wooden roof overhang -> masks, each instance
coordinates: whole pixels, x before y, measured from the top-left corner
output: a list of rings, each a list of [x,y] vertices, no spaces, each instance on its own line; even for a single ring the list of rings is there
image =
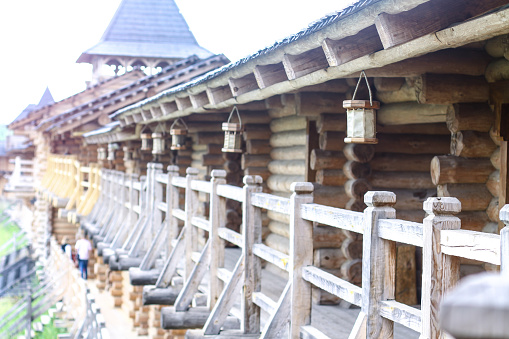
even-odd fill
[[[495,36],[509,33],[509,9],[505,7],[507,0],[489,0],[480,2],[475,0],[365,0],[357,3],[341,12],[318,21],[307,29],[235,63],[227,65],[190,82],[168,90],[120,110],[110,116],[123,126],[172,119],[194,113],[204,113],[236,105],[257,102],[263,103],[264,99],[339,78],[358,77],[360,70],[368,70],[368,76],[388,77],[409,76],[409,70],[419,76],[426,72],[450,74],[484,75],[487,60],[484,53],[473,51],[468,56],[468,67],[464,67],[465,51],[458,51],[453,48],[488,39]],[[430,61],[425,63],[415,61]]]
[[[41,120],[48,117],[56,116],[71,109],[76,106],[88,102],[94,98],[103,94],[111,91],[112,88],[116,88],[122,86],[127,83],[131,83],[145,76],[145,74],[140,70],[135,70],[135,71],[124,74],[120,76],[108,79],[88,88],[81,92],[52,104],[44,106],[29,113],[25,118],[17,120],[17,119],[8,125],[8,128],[12,130],[20,129],[29,124],[39,124]]]
[[[89,132],[83,134],[87,144],[104,144],[114,142],[120,142],[139,139],[140,136],[141,126],[137,126],[132,128],[121,129],[119,122],[112,122],[102,128]]]
[[[52,117],[41,122],[37,129],[53,135],[58,135],[78,128],[97,119],[100,126],[111,122],[107,115],[123,107],[140,101],[166,89],[187,81],[208,71],[223,65],[229,61],[222,55],[215,55],[215,56],[202,60],[194,56],[176,63],[168,67],[162,72],[155,75],[145,77],[120,88],[97,97],[92,100],[81,105],[73,108],[57,116]]]

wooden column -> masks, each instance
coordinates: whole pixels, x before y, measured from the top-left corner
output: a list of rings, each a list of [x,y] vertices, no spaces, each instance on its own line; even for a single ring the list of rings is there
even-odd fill
[[[173,217],[172,213],[173,209],[178,208],[179,202],[179,193],[178,188],[172,185],[172,181],[174,177],[178,177],[179,170],[178,166],[171,165],[167,167],[167,177],[168,182],[166,186],[166,213],[167,229],[168,249],[172,248],[171,247],[171,241],[177,238],[179,234],[178,223],[177,219]],[[170,251],[167,252],[170,253]]]
[[[422,298],[421,304],[422,316],[422,327],[421,336],[424,338],[442,338],[443,334],[439,327],[438,320],[438,309],[443,296],[448,291],[454,286],[459,278],[459,258],[442,254],[441,249],[441,230],[452,230],[461,228],[461,220],[453,215],[461,212],[461,204],[458,199],[451,197],[442,197],[440,198],[428,198],[424,204],[424,209],[429,215],[424,219],[423,226],[423,253]]]
[[[241,313],[243,317],[241,320],[241,331],[246,334],[256,334],[260,333],[260,308],[252,300],[253,293],[261,291],[261,261],[253,252],[253,245],[261,243],[261,209],[254,207],[251,203],[251,194],[263,191],[261,187],[262,179],[260,176],[245,176],[243,189],[244,195],[242,223],[243,246],[242,250],[244,265],[244,285],[242,290],[241,305]]]
[[[196,246],[195,232],[195,228],[192,224],[192,218],[194,217],[197,204],[197,194],[191,188],[191,182],[196,179],[199,172],[198,170],[190,167],[186,171],[186,179],[185,202],[185,212],[186,216],[185,223],[184,227],[186,228],[185,239],[185,279],[187,279],[191,273],[194,266],[192,259],[192,253]]]
[[[209,279],[209,291],[207,304],[208,304],[210,310],[212,310],[223,289],[223,284],[221,280],[217,278],[218,267],[219,268],[224,266],[224,242],[218,235],[218,229],[224,225],[226,218],[226,200],[217,195],[217,186],[219,185],[226,184],[226,171],[222,170],[212,170],[211,175],[210,212],[209,211],[210,232],[209,230],[210,248]]]
[[[362,301],[361,310],[367,315],[366,330],[366,338],[393,338],[393,322],[380,316],[379,302],[383,300],[393,300],[395,296],[395,274],[396,252],[396,243],[381,239],[378,235],[378,219],[393,219],[397,215],[393,207],[396,202],[396,196],[393,192],[379,191],[373,191],[366,193],[364,199],[365,204],[368,206],[364,212],[364,223],[362,273]]]
[[[308,266],[313,265],[313,242],[309,240],[313,239],[313,223],[303,219],[300,214],[302,204],[309,204],[313,202],[313,184],[306,182],[298,182],[291,185],[292,193],[290,200],[290,276],[289,278],[292,282],[291,297],[290,338],[296,339],[300,338],[300,330],[301,326],[310,324],[311,320],[311,284],[303,280],[302,275],[302,268]]]

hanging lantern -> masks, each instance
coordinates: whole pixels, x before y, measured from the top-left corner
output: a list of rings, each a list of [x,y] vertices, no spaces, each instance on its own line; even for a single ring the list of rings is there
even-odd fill
[[[152,136],[152,146],[153,146],[152,150],[152,154],[157,155],[159,155],[164,154],[165,150],[165,138],[166,134],[164,132],[165,129],[163,124],[158,124],[154,132],[151,136]]]
[[[128,146],[124,146],[123,149],[124,154],[123,161],[126,162],[131,161],[133,157],[132,158],[133,150]]]
[[[149,125],[145,125],[142,129],[140,133],[141,141],[142,141],[141,150],[144,151],[150,151],[152,148],[152,133],[146,132],[145,134],[144,131],[148,126]]]
[[[224,142],[224,147],[222,148],[222,152],[242,153],[242,139],[241,139],[243,127],[242,126],[240,115],[236,106],[234,106],[231,112],[227,122],[222,124],[222,129],[225,133]],[[236,112],[239,121],[240,122],[236,123],[230,122],[234,112]]]
[[[114,143],[110,143],[109,145],[108,143],[108,151],[107,160],[111,161],[115,160],[115,151],[119,148],[118,144]]]
[[[347,109],[347,136],[344,140],[345,143],[375,144],[379,142],[376,136],[376,110],[380,108],[380,102],[372,100],[372,95],[366,74],[362,71],[353,95],[352,100],[343,100],[343,107]],[[369,93],[369,100],[355,100],[355,96],[363,75],[365,79]]]
[[[105,160],[106,158],[106,149],[103,147],[101,147],[97,149],[97,159],[100,160]]]
[[[172,144],[170,148],[172,150],[182,150],[186,149],[186,142],[188,129],[186,124],[185,123],[182,119],[178,118],[178,119],[174,121],[170,128],[170,134],[172,137]]]

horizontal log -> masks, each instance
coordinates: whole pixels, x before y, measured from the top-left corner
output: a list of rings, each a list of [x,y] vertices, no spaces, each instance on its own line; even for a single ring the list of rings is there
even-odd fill
[[[371,173],[371,168],[369,164],[367,163],[361,163],[356,161],[350,160],[343,165],[343,169],[344,175],[350,179],[355,179],[364,178],[368,177]]]
[[[340,248],[342,243],[346,238],[345,233],[340,229],[335,227],[325,226],[319,224],[313,227],[313,249],[326,248]]]
[[[314,249],[314,260],[313,264],[317,267],[331,269],[340,269],[342,265],[347,259],[339,248],[324,248],[320,249]]]
[[[271,248],[282,253],[287,254],[289,253],[289,239],[286,237],[274,233],[270,233],[265,240],[265,244]]]
[[[356,240],[350,238],[346,238],[341,247],[341,251],[344,257],[349,260],[362,258],[363,244],[363,243],[362,239]]]
[[[490,83],[493,83],[499,81],[509,80],[509,60],[505,59],[500,59],[492,61],[487,67],[485,76],[487,81]]]
[[[344,208],[348,210],[362,212],[367,206],[364,202],[363,200],[356,199],[352,199],[352,197],[347,203]]]
[[[336,151],[325,151],[317,149],[313,149],[311,152],[310,161],[310,166],[312,170],[337,169],[341,169],[344,164],[346,163],[346,159],[342,152]]]
[[[351,179],[346,182],[344,186],[345,190],[345,192],[350,198],[362,201],[364,197],[364,194],[367,192],[371,189],[371,185],[369,183],[366,179]]]
[[[202,158],[202,164],[205,166],[221,166],[225,163],[225,159],[223,158],[222,154],[204,154]]]
[[[271,137],[272,133],[271,131],[267,129],[268,130],[247,130],[242,133],[242,136],[243,140],[263,139],[268,139]]]
[[[344,147],[343,152],[347,160],[349,160],[364,163],[371,161],[373,158],[375,153],[375,149],[373,145],[355,144],[349,144]]]
[[[396,202],[395,207],[396,211],[401,210],[419,210],[423,208],[423,204],[426,199],[437,195],[436,189],[422,189],[418,190],[406,189],[393,189],[392,192],[396,194]],[[372,189],[373,191],[380,190],[385,190],[374,187]]]
[[[473,131],[463,131],[452,134],[451,138],[451,142],[450,153],[457,156],[466,157],[490,157],[495,149],[497,148],[496,144],[491,140],[489,133],[485,133]]]
[[[237,161],[225,161],[222,168],[228,172],[237,172],[241,170],[241,167],[239,162]]]
[[[383,125],[394,125],[417,124],[424,124],[444,122],[446,121],[446,117],[448,110],[452,110],[452,105],[434,104],[420,104],[416,102],[401,102],[399,103],[393,103],[382,105],[377,114],[377,123]]]
[[[267,210],[267,215],[270,220],[278,221],[279,222],[289,224],[290,220],[290,219],[289,215],[284,214],[269,210],[268,212]]]
[[[351,259],[353,260],[348,260],[342,265],[341,270],[341,274],[343,279],[350,282],[354,284],[360,284],[362,281],[362,260],[360,259]]]
[[[239,109],[240,113],[240,116],[243,124],[266,124],[270,123],[271,119],[271,118],[266,110],[258,110],[252,111],[254,110],[246,111],[247,110],[242,111],[242,109]],[[223,120],[224,123],[227,120]]]
[[[272,159],[268,154],[257,155],[247,154],[242,154],[241,163],[242,169],[245,169],[249,167],[262,167],[267,166]]]
[[[295,106],[297,115],[302,116],[317,116],[323,113],[344,113],[346,112],[342,105],[342,103],[346,98],[344,94],[332,93],[308,92],[300,92],[295,94]]]
[[[437,192],[439,197],[456,197],[461,203],[461,207],[462,211],[482,211],[486,210],[492,198],[492,197],[485,184],[446,184],[437,186]]]
[[[306,156],[306,147],[304,146],[292,146],[290,147],[281,147],[275,148],[270,151],[270,155],[272,159],[277,160],[296,160],[300,159],[305,160]]]
[[[435,156],[431,163],[431,177],[434,185],[450,183],[485,183],[493,170],[491,163],[488,158],[465,158],[454,156]]]
[[[346,114],[333,114],[321,113],[316,123],[317,133],[323,133],[329,131],[346,131]]]
[[[447,112],[447,120],[446,120],[448,129],[453,133],[469,130],[481,132],[489,132],[494,123],[495,117],[494,113],[487,103],[461,103],[459,104],[454,104],[452,109]]]
[[[342,170],[332,169],[326,170],[317,170],[316,175],[316,182],[321,185],[330,186],[342,186],[349,179]]]
[[[371,174],[369,181],[372,186],[387,189],[399,188],[416,189],[423,189],[434,188],[435,184],[433,183],[429,172],[382,172],[376,171]]]
[[[165,307],[161,309],[161,327],[164,329],[191,329],[202,328],[205,324],[210,314],[208,307],[193,307],[184,312],[177,312],[174,307]],[[226,328],[239,328],[240,322],[238,318],[228,315],[223,326]]]
[[[490,156],[490,161],[491,163],[495,169],[500,170],[501,168],[501,160],[500,162],[501,151],[500,147],[497,147]]]
[[[450,150],[450,136],[444,135],[414,135],[404,134],[394,135],[378,134],[377,136],[379,140],[378,144],[374,146],[377,153],[393,153],[416,154],[449,154]]]
[[[271,232],[289,239],[290,235],[289,224],[287,223],[280,222],[276,221],[270,221],[268,227]]]
[[[198,144],[222,144],[224,141],[224,133],[220,132],[199,132],[195,134],[195,136],[194,141]]]
[[[286,117],[272,120],[270,124],[270,130],[272,133],[276,133],[288,131],[299,130],[306,129],[307,125],[307,118],[302,116],[289,116],[291,117]]]
[[[219,144],[207,144],[206,147],[207,152],[205,153],[212,154],[223,154],[222,150],[221,150],[223,147],[223,143]],[[225,139],[220,140],[223,142],[224,140]]]
[[[423,222],[424,219],[426,215],[425,211],[421,209],[416,209],[418,210],[396,210],[396,218],[398,219],[415,222]]]
[[[314,199],[314,203],[332,207],[344,208],[346,204],[351,198],[346,194],[344,187],[336,186],[323,186],[318,184],[314,184],[314,190],[313,195]]]
[[[404,83],[401,87],[396,90],[377,91],[376,96],[377,100],[384,104],[398,103],[405,102],[410,102],[417,101],[417,96],[414,87],[409,85],[408,83]],[[389,79],[387,78],[376,78],[379,79]],[[400,77],[396,79],[401,79]]]
[[[268,163],[268,168],[272,174],[298,175],[304,175],[306,170],[306,165],[304,160],[275,160]]]
[[[277,175],[272,175],[268,178],[267,182],[268,188],[274,191],[281,191],[286,192],[290,191],[290,187],[293,182],[301,182],[305,181],[303,175],[285,175],[275,174]]]
[[[246,153],[249,154],[269,154],[272,148],[270,144],[269,140],[258,140],[254,139],[256,140],[247,140],[246,143]]]
[[[376,153],[373,159],[369,164],[373,172],[374,171],[389,171],[412,172],[423,172],[430,169],[431,162],[434,156],[431,154],[406,154],[384,153]]]
[[[151,285],[143,287],[142,302],[143,305],[173,305],[180,292],[182,286],[176,287],[172,286],[165,288],[157,288]]]
[[[319,135],[319,147],[321,150],[334,151],[341,151],[345,145],[344,140],[346,134],[343,132],[329,131],[325,131]]]
[[[379,77],[375,77],[373,81],[377,92],[386,91],[396,91],[400,89],[405,83],[405,78],[403,77],[392,77],[394,78],[386,77],[387,78]]]
[[[489,98],[489,86],[484,76],[447,75],[429,74],[424,74],[416,80],[416,91],[419,103],[436,104],[446,104],[466,102],[486,102]]]
[[[135,286],[146,285],[154,285],[157,281],[160,274],[160,269],[153,269],[144,271],[139,269],[138,267],[134,267],[129,270],[129,276],[131,285]]]
[[[499,196],[500,192],[500,173],[499,171],[495,171],[490,174],[486,183],[486,185],[488,189],[493,196]]]
[[[272,134],[270,141],[270,145],[275,148],[276,147],[285,147],[301,145],[305,145],[307,140],[307,135],[305,129],[301,130],[288,131]]]

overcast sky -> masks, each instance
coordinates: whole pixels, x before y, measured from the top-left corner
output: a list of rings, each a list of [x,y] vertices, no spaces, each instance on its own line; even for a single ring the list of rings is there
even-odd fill
[[[0,101],[2,106],[0,116],[0,124],[8,124],[29,104],[37,104],[47,85],[56,101],[68,97],[85,89],[85,81],[91,78],[91,66],[87,64],[76,64],[75,62],[81,53],[98,42],[121,0],[7,0],[0,3],[0,64],[2,68],[0,83]],[[352,0],[258,0],[254,1],[242,0],[175,0],[200,45],[215,53],[223,53],[233,61],[237,60],[300,30],[312,22],[355,1]]]

